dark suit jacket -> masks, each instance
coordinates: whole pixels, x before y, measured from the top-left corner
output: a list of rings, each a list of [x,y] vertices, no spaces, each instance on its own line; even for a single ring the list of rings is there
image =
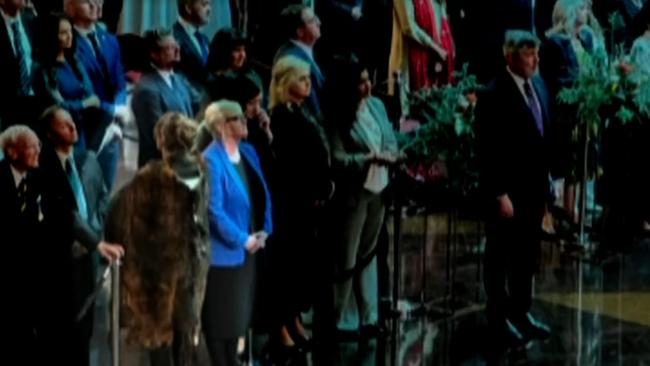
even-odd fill
[[[195,114],[192,107],[192,101],[189,83],[182,75],[175,74],[176,81],[176,89],[172,90],[156,70],[144,74],[136,88],[133,95],[132,106],[139,134],[139,146],[138,167],[144,166],[150,159],[160,159],[160,153],[156,147],[153,132],[155,124],[164,113],[173,111],[182,113],[189,117],[193,118]]]
[[[19,96],[18,92],[20,88],[19,63],[15,57],[11,41],[8,34],[4,18],[0,16],[0,81],[0,99],[2,103],[0,107],[0,117],[1,127],[5,128],[11,125],[21,123],[35,122],[33,117],[37,117],[37,113],[31,113],[33,109],[25,109],[30,103],[24,99],[34,99]],[[21,20],[27,34],[32,50],[32,59],[34,58],[36,46],[35,42],[37,37],[36,20],[31,13],[23,12],[21,15]]]
[[[549,192],[549,164],[548,160],[550,148],[547,137],[540,135],[531,111],[511,75],[504,70],[479,97],[476,112],[479,143],[479,157],[481,161],[481,187],[490,205],[496,203],[496,197],[506,193],[512,201],[516,215],[540,215],[543,211],[544,204]],[[548,93],[542,79],[534,76],[532,83],[540,103],[544,119],[545,135],[548,135],[549,117],[549,106]]]
[[[181,24],[177,21],[173,26],[172,30],[175,38],[179,44],[181,49],[181,57],[180,61],[176,66],[176,71],[184,74],[191,83],[194,88],[198,90],[202,90],[207,80],[208,73],[203,56],[199,53],[191,39]],[[210,42],[206,34],[200,33],[207,48]]]
[[[43,225],[39,219],[40,207],[40,192],[34,172],[29,172],[27,176],[27,205],[25,211],[21,212],[18,202],[18,195],[14,178],[10,168],[9,160],[0,160],[0,231],[2,235],[3,256],[6,261],[0,269],[0,284],[4,293],[0,315],[4,330],[12,334],[5,350],[22,357],[19,350],[24,350],[34,346],[34,329],[37,324],[37,312],[41,305],[42,293],[36,286],[44,280],[39,279],[42,260],[45,255],[42,250],[44,242],[38,237],[43,231]],[[38,364],[28,362],[29,354],[28,359],[22,362],[27,365]]]
[[[271,145],[275,158],[273,167],[275,181],[271,184],[275,202],[282,203],[275,206],[279,235],[296,235],[291,237],[297,239],[301,236],[300,232],[308,231],[315,226],[314,209],[315,202],[327,200],[332,192],[331,177],[329,157],[329,144],[322,129],[314,117],[305,107],[301,108],[297,106],[280,105],[271,110],[272,128],[274,138]]]
[[[8,158],[0,161],[0,208],[0,230],[3,236],[3,247],[7,252],[6,258],[11,258],[7,263],[11,268],[11,263],[18,261],[30,260],[28,253],[33,252],[39,243],[35,241],[39,238],[35,235],[42,224],[41,197],[41,188],[35,172],[28,172],[27,177],[26,209],[22,212],[19,206],[17,189]]]
[[[74,35],[77,40],[77,46],[76,55],[85,68],[92,83],[95,92],[102,102],[102,108],[113,111],[115,104],[126,104],[126,81],[122,64],[120,47],[116,37],[97,25],[96,32],[102,54],[107,61],[108,75],[105,75],[102,67],[95,55],[90,42],[76,31]]]
[[[302,49],[294,43],[290,41],[285,42],[277,52],[274,59],[274,64],[281,58],[288,55],[294,56],[308,63],[311,67],[311,79],[312,89],[309,101],[309,106],[316,115],[320,115],[321,111],[320,104],[320,100],[325,82],[325,78],[318,64]]]
[[[54,219],[66,221],[60,228],[61,232],[70,234],[69,240],[78,242],[90,252],[94,251],[102,238],[103,223],[108,201],[108,192],[105,186],[101,169],[94,153],[90,151],[75,152],[73,156],[83,186],[88,209],[88,221],[83,220],[79,214],[74,194],[62,165],[56,153],[50,148],[46,148],[41,154],[41,168],[48,182],[47,189],[46,188],[49,211],[61,214]],[[70,232],[65,230],[71,228]]]
[[[52,255],[58,260],[57,271],[67,273],[67,282],[55,284],[63,291],[69,291],[72,303],[68,309],[74,316],[79,311],[86,297],[92,292],[94,287],[95,269],[93,257],[97,246],[102,238],[103,225],[108,203],[108,192],[105,186],[102,171],[95,155],[92,151],[74,152],[73,157],[83,186],[88,209],[88,221],[84,220],[79,214],[74,194],[63,167],[58,157],[53,149],[48,147],[42,151],[40,165],[47,184],[44,195],[47,205],[45,214],[47,219],[48,231],[52,236],[50,241],[54,241],[59,252]],[[73,257],[73,246],[80,249],[76,242],[86,249],[87,253],[78,257]],[[92,317],[92,310],[85,319],[83,328],[89,338],[89,321]]]

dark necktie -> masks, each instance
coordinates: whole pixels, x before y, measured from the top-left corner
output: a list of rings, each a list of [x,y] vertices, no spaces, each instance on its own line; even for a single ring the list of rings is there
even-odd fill
[[[17,195],[19,207],[21,213],[24,213],[27,208],[27,183],[26,185],[27,180],[26,177],[23,177],[20,182],[17,188]]]
[[[542,114],[536,100],[530,83],[527,80],[524,84],[524,90],[529,107],[532,113],[536,123],[536,125],[541,135],[544,136],[544,126]]]
[[[19,67],[19,73],[20,91],[19,89],[21,95],[30,95],[31,85],[30,73],[27,65],[27,61],[25,51],[23,47],[22,36],[19,25],[19,21],[14,21],[11,25],[12,30],[14,38],[13,37],[14,42],[15,54]]]
[[[202,33],[198,30],[196,31],[195,31],[194,35],[200,47],[202,58],[203,64],[204,66],[207,62],[208,57],[209,53],[209,47],[207,41]]]

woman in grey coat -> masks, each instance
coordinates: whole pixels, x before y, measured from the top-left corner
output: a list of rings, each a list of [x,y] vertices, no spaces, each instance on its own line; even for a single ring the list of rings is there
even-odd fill
[[[337,75],[331,82],[332,101],[338,108],[331,108],[328,121],[336,121],[332,136],[332,154],[336,180],[335,207],[335,217],[339,218],[337,230],[332,230],[340,236],[334,240],[335,249],[334,253],[335,265],[334,303],[337,331],[358,332],[369,336],[378,332],[378,303],[377,262],[375,250],[380,229],[383,222],[385,207],[382,195],[389,183],[389,166],[395,163],[400,155],[395,135],[382,101],[371,95],[372,84],[369,79],[367,70],[353,57],[342,62]]]

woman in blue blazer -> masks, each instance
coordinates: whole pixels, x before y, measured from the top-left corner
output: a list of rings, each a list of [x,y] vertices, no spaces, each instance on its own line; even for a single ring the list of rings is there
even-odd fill
[[[265,246],[266,237],[272,232],[271,205],[270,195],[262,172],[257,154],[251,145],[242,141],[248,134],[246,121],[239,103],[223,100],[210,104],[206,111],[206,125],[216,138],[203,153],[209,176],[209,198],[208,207],[212,255],[203,310],[203,322],[207,345],[213,365],[237,365],[237,338],[244,336],[250,322],[252,311],[255,273],[254,254]]]
[[[111,118],[109,111],[102,105],[100,100],[94,91],[92,83],[84,66],[75,55],[76,42],[71,21],[64,14],[50,14],[43,20],[43,40],[38,53],[33,75],[35,92],[39,98],[40,108],[44,109],[53,104],[57,104],[71,113],[80,135],[76,148],[85,149],[88,141],[93,138],[102,138],[94,136],[99,126],[109,122]]]

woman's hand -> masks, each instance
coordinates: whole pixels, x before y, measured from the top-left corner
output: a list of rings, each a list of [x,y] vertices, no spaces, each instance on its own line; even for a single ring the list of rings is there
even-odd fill
[[[273,139],[273,135],[270,127],[270,123],[271,123],[269,115],[263,110],[261,110],[257,117],[259,124],[260,128],[264,131],[270,143]]]
[[[257,252],[262,246],[258,236],[255,234],[251,234],[250,236],[249,234],[247,241],[245,245],[246,250],[251,254],[253,254]]]
[[[82,106],[85,108],[95,107],[96,108],[100,107],[101,103],[100,99],[95,95],[93,95],[86,98],[82,101]]]

